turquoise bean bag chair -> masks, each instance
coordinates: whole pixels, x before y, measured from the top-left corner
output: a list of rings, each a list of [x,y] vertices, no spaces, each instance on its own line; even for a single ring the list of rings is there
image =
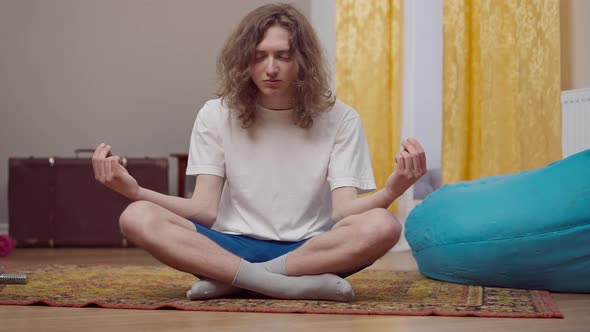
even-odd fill
[[[531,289],[542,289],[558,292],[590,293],[590,149],[542,168],[508,175],[495,176],[444,186],[428,196],[408,215],[405,234],[421,273],[433,279],[466,284]]]

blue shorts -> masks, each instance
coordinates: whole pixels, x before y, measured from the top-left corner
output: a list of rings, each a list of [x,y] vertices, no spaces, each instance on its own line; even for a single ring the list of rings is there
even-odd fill
[[[237,256],[242,258],[250,262],[255,263],[268,261],[293,251],[303,245],[307,240],[296,242],[287,242],[255,239],[247,236],[227,234],[212,230],[201,225],[193,221],[198,233],[202,234],[216,243],[223,248]]]
[[[197,232],[207,237],[226,250],[241,258],[253,263],[265,262],[293,251],[303,245],[307,240],[296,242],[288,242],[268,240],[261,240],[241,235],[237,235],[227,234],[212,230],[192,221],[196,228]],[[341,277],[345,278],[364,269],[371,265],[366,265],[349,272],[335,273]]]

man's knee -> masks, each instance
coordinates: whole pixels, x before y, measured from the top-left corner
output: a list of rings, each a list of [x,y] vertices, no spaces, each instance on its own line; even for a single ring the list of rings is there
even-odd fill
[[[366,219],[363,223],[363,234],[371,244],[372,246],[383,247],[388,250],[398,242],[401,235],[402,228],[400,222],[387,209],[377,208],[367,212]]]
[[[151,221],[155,219],[158,207],[156,204],[146,201],[137,201],[132,203],[124,210],[119,219],[119,224],[121,232],[127,237],[131,239],[135,239],[143,234],[147,225],[151,223]]]

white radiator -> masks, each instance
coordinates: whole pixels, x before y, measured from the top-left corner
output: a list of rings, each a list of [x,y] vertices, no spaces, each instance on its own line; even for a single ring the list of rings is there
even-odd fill
[[[590,88],[562,91],[561,95],[562,113],[562,145],[564,158],[576,153],[590,148]]]

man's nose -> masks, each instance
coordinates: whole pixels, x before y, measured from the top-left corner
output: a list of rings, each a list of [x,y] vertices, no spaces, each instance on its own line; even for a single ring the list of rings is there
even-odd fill
[[[276,60],[272,57],[271,56],[268,60],[266,68],[266,74],[269,76],[276,76],[278,73],[279,68],[278,67]]]

